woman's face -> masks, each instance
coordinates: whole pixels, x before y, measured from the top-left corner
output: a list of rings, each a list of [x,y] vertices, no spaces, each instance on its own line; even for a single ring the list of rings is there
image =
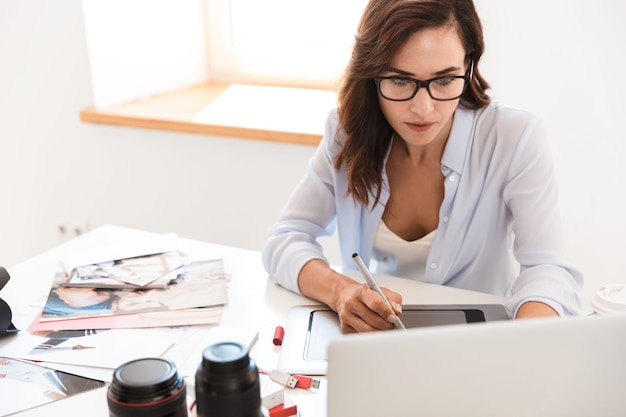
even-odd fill
[[[465,57],[466,53],[455,28],[449,27],[443,27],[424,30],[413,34],[399,51],[392,61],[389,70],[379,76],[402,76],[424,81],[445,76],[464,76],[467,70]],[[432,99],[425,88],[419,88],[417,94],[411,99],[407,101],[390,101],[379,95],[379,102],[383,113],[395,132],[406,142],[409,147],[414,146],[422,147],[445,143],[451,129],[454,112],[460,99],[449,101],[437,101]]]

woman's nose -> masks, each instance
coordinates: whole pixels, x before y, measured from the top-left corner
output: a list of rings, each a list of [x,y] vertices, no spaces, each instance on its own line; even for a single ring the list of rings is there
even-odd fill
[[[420,115],[424,115],[429,114],[432,110],[434,105],[434,101],[428,92],[426,88],[420,87],[417,92],[415,96],[410,100],[410,110],[415,113]]]

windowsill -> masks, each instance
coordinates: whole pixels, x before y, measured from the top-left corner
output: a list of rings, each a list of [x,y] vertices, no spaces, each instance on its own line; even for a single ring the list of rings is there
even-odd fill
[[[80,113],[80,119],[84,122],[212,135],[299,144],[316,145],[320,142],[323,133],[325,116],[336,104],[336,95],[332,91],[206,83],[184,89],[102,109],[91,108],[83,109]]]

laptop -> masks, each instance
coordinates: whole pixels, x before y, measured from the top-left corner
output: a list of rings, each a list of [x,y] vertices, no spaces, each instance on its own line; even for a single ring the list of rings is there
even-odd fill
[[[401,416],[454,417],[617,417],[626,415],[626,313],[624,315],[486,322],[469,326],[457,325],[351,335],[333,340],[328,349],[328,392],[327,417],[357,416],[362,417]]]

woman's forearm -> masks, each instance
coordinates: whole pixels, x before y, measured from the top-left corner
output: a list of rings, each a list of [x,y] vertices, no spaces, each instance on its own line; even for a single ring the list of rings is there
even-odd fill
[[[303,295],[326,304],[337,312],[337,296],[340,292],[341,287],[351,284],[355,284],[355,281],[335,271],[326,263],[319,259],[314,259],[305,264],[300,273],[298,279],[299,288]]]

